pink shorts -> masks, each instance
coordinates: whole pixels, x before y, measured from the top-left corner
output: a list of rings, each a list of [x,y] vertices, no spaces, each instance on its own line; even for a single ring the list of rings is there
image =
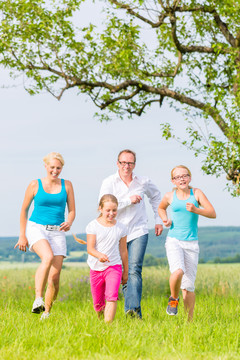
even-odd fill
[[[94,307],[95,311],[98,312],[104,310],[105,306],[105,301],[118,301],[118,291],[121,283],[122,273],[122,265],[115,265],[113,266],[109,266],[105,271],[100,271],[90,270],[90,281]]]

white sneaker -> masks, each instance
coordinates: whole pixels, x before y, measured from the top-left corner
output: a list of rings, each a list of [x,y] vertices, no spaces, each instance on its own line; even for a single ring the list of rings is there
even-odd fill
[[[48,318],[49,318],[50,314],[49,312],[45,313],[44,311],[43,314],[41,316],[40,320],[44,320]]]
[[[37,297],[39,298],[36,298],[33,304],[32,311],[32,313],[40,314],[43,311],[45,311],[45,305],[42,297]]]

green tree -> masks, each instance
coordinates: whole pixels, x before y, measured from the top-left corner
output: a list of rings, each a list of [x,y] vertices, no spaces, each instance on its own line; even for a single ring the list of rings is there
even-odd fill
[[[101,111],[100,120],[109,120],[113,114],[122,118],[127,114],[130,118],[135,115],[140,116],[156,103],[160,106],[166,102],[186,115],[186,137],[180,140],[174,133],[174,124],[162,123],[162,134],[166,139],[175,138],[194,151],[195,155],[204,154],[203,170],[208,174],[218,175],[225,172],[228,180],[228,186],[234,196],[240,195],[240,133],[239,118],[240,96],[240,5],[238,0],[223,0],[219,1],[207,0],[130,0],[132,1],[103,0],[103,23],[100,29],[92,24],[82,29],[76,25],[81,5],[85,0],[54,0],[50,1],[34,0],[2,0],[0,4],[1,21],[0,30],[0,63],[15,74],[24,73],[26,81],[25,86],[31,95],[46,89],[59,100],[69,88],[77,88],[79,92],[87,94]]]

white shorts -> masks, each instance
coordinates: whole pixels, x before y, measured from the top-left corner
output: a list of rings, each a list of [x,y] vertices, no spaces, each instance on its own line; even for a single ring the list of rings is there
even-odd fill
[[[46,239],[49,243],[54,255],[55,256],[60,255],[66,257],[67,250],[66,243],[66,237],[65,232],[61,231],[52,231],[46,230],[45,226],[31,221],[28,221],[26,233],[26,236],[28,240],[29,244],[29,251],[34,252],[33,248],[32,248],[34,244],[38,241],[42,239]]]
[[[167,237],[165,245],[168,261],[171,274],[172,273],[179,269],[182,269],[184,273],[181,284],[181,288],[194,293],[195,285],[194,285],[196,277],[197,269],[199,254],[199,248],[198,241],[181,241],[175,238]]]

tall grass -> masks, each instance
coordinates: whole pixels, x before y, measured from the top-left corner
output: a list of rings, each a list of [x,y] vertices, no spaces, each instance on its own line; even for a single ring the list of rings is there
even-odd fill
[[[0,359],[48,360],[63,359],[119,359],[123,360],[146,359],[240,359],[240,343],[239,339],[240,329],[239,315],[240,311],[240,284],[239,279],[240,265],[204,265],[199,265],[196,287],[196,309],[193,323],[189,323],[184,313],[182,300],[179,306],[179,313],[177,317],[171,317],[166,314],[167,299],[169,295],[168,277],[169,273],[167,268],[144,268],[143,298],[142,302],[143,320],[131,319],[126,319],[124,315],[123,300],[121,293],[115,321],[110,325],[98,320],[93,309],[89,281],[89,272],[87,268],[67,267],[63,269],[61,277],[61,288],[58,298],[53,307],[51,317],[41,323],[39,315],[31,314],[31,308],[34,297],[34,275],[35,269],[0,269],[0,324],[1,328],[0,345]]]

